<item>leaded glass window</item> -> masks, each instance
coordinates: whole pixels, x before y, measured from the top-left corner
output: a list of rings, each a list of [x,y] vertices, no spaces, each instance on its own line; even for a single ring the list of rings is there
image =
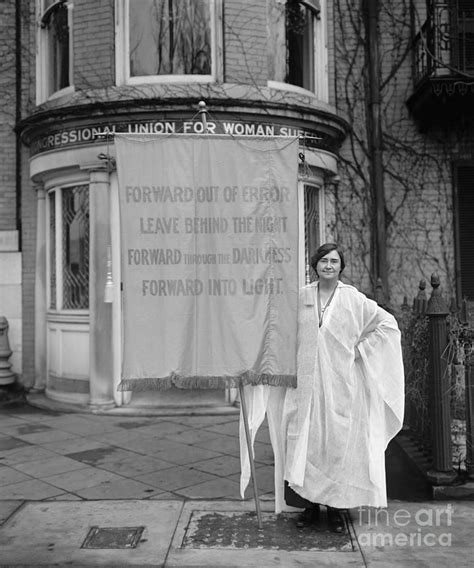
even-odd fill
[[[57,305],[56,298],[57,283],[56,280],[56,216],[55,197],[55,193],[53,192],[49,194],[49,247],[50,285],[50,308],[55,310]]]
[[[89,196],[87,184],[63,189],[61,193],[62,197],[62,248],[63,309],[86,309],[89,305],[89,288],[88,284],[89,276]]]
[[[87,310],[89,306],[89,187],[86,183],[72,186],[59,187],[50,191],[48,198],[48,211],[49,227],[48,242],[49,246],[48,255],[49,285],[49,310]]]
[[[308,282],[316,280],[316,275],[310,264],[311,257],[316,251],[321,244],[321,230],[320,217],[319,190],[316,186],[304,185],[304,216],[305,238],[305,255],[306,277]]]
[[[212,12],[213,0],[128,0],[128,26],[129,77],[172,75],[210,75],[212,66]]]

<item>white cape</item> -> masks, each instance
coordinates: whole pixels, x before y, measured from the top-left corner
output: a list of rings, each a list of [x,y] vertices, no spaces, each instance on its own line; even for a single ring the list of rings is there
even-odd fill
[[[385,459],[384,452],[389,442],[402,427],[404,404],[404,378],[400,334],[395,318],[353,287],[339,282],[333,300],[324,315],[323,325],[319,328],[315,283],[301,289],[298,310],[297,389],[263,386],[244,388],[253,443],[266,413],[275,457],[275,501],[276,513],[285,508],[283,498],[283,479],[287,481],[298,494],[312,502],[340,508],[351,508],[361,506],[386,507]],[[241,493],[242,497],[251,477],[244,429],[241,418]]]

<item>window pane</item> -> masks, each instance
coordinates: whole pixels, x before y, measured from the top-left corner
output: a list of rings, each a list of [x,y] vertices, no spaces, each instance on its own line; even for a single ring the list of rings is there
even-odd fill
[[[70,85],[69,76],[69,40],[68,9],[66,4],[57,4],[48,15],[47,20],[43,19],[43,24],[46,28],[47,32],[47,48],[48,58],[47,67],[49,74],[49,95]]]
[[[87,309],[89,304],[89,288],[88,284],[89,276],[89,196],[87,184],[62,190],[62,197],[63,232],[62,239],[63,249],[62,253],[63,263],[63,309]]]
[[[305,256],[306,274],[309,275],[309,280],[313,282],[316,278],[316,275],[314,271],[310,266],[310,259],[320,245],[320,226],[319,203],[319,189],[313,186],[305,185],[304,190],[304,204],[305,226]]]
[[[57,306],[56,293],[57,288],[56,279],[56,216],[55,197],[55,193],[53,192],[49,194],[49,216],[50,220],[49,227],[49,254],[50,276],[50,308],[55,310]]]
[[[474,237],[474,166],[460,166],[458,169],[458,226],[459,258],[460,266],[458,266],[458,272],[460,276],[462,298],[467,298],[474,301],[474,257],[472,253],[472,245]]]
[[[211,73],[211,25],[210,0],[129,0],[129,22],[130,76],[141,76],[183,74],[203,74],[207,75]]]
[[[297,0],[287,0],[286,22],[287,42],[287,78],[286,82],[309,90],[314,91],[314,19],[313,12]]]
[[[460,0],[458,9],[459,43],[459,66],[461,70],[466,72],[474,70],[474,6],[472,6],[472,0],[468,3],[467,0]]]
[[[278,82],[286,82],[287,75],[286,18],[286,4],[277,2],[268,2],[269,33],[268,50],[268,65],[269,79]]]

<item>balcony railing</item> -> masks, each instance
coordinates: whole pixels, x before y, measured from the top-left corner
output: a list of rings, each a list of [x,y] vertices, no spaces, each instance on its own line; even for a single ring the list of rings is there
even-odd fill
[[[453,2],[443,2],[435,0],[431,4],[427,19],[415,37],[414,42],[414,73],[415,87],[423,80],[437,78],[455,78],[461,81],[463,77],[469,82],[474,81],[474,2],[461,1]],[[466,6],[473,3],[472,7]]]

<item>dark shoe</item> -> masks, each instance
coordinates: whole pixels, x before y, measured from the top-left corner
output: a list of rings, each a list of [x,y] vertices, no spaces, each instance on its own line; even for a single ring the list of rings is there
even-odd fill
[[[345,531],[345,526],[344,519],[342,518],[340,510],[336,508],[331,507],[327,507],[327,513],[329,529],[333,532],[337,533],[341,533]]]
[[[319,505],[316,505],[310,508],[305,508],[303,512],[297,517],[296,524],[297,528],[303,528],[314,524],[318,522],[319,516]]]

